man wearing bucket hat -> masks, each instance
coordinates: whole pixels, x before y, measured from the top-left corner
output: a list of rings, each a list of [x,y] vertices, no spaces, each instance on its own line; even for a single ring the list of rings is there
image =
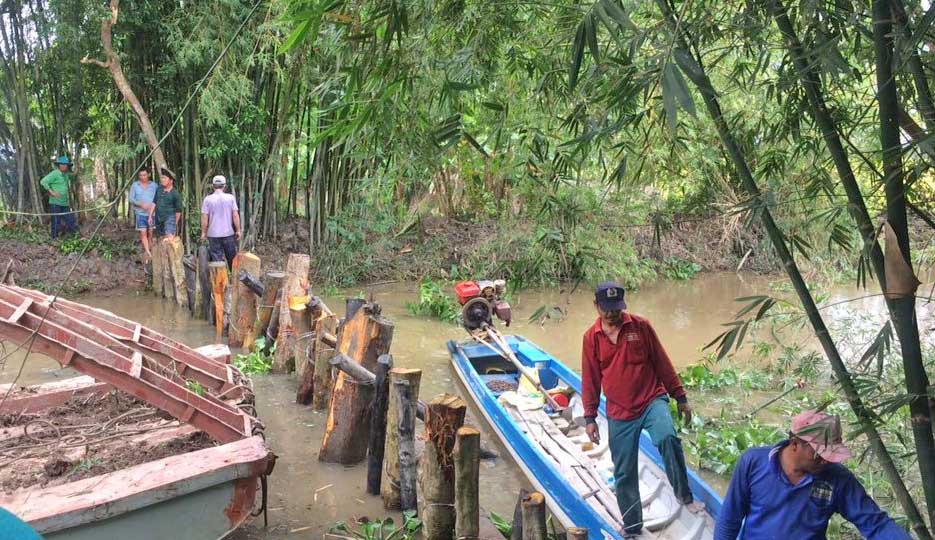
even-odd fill
[[[663,458],[667,477],[679,501],[694,511],[700,509],[693,502],[681,441],[677,437],[669,406],[669,396],[677,401],[677,411],[690,423],[691,411],[683,385],[649,321],[626,310],[623,287],[613,282],[603,282],[595,290],[595,303],[598,319],[584,335],[582,358],[582,397],[587,434],[594,443],[600,443],[600,432],[596,419],[601,391],[606,396],[609,445],[614,465],[615,490],[618,504],[624,523],[624,537],[636,537],[642,529],[642,513],[638,473],[639,442],[641,431],[646,430]]]
[[[764,540],[768,539],[825,540],[830,517],[836,512],[855,525],[863,537],[869,540],[910,540],[909,534],[901,528],[871,499],[855,476],[841,463],[852,456],[850,450],[843,444],[841,424],[838,416],[807,409],[793,418],[789,438],[771,447],[754,448],[746,451],[736,465],[714,532],[714,540]]]
[[[215,175],[212,180],[213,193],[207,196],[203,201],[201,212],[201,241],[207,238],[209,245],[209,257],[211,261],[221,261],[226,260],[230,269],[238,250],[238,244],[241,237],[241,228],[240,217],[236,199],[233,195],[225,192],[226,178],[221,175]]]
[[[60,233],[77,232],[77,226],[75,217],[69,206],[69,178],[68,171],[73,162],[65,155],[57,157],[53,162],[57,168],[40,180],[40,185],[49,192],[49,200],[51,219],[51,238],[57,239]]]

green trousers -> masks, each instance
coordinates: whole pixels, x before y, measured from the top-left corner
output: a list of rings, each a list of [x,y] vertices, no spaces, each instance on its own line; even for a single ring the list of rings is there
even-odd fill
[[[609,429],[609,445],[614,465],[615,491],[619,508],[623,518],[626,534],[637,534],[642,527],[642,509],[639,490],[638,465],[640,432],[645,429],[662,456],[667,477],[679,501],[685,504],[691,503],[693,498],[688,481],[684,455],[680,439],[676,435],[675,429],[668,403],[668,397],[663,395],[653,400],[640,416],[632,420],[622,420],[608,419]]]

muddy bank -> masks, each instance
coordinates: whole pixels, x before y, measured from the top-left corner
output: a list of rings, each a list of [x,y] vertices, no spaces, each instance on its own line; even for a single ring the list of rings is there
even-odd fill
[[[63,292],[66,296],[89,292],[100,293],[115,293],[135,289],[142,289],[145,284],[145,273],[139,257],[135,231],[110,223],[103,226],[100,235],[101,241],[94,243],[84,256],[78,257],[82,245],[74,240],[50,240],[47,229],[9,224],[0,225],[0,274],[12,260],[11,272],[17,284],[51,293],[57,291],[65,276],[77,260],[77,266],[65,284]],[[93,224],[87,223],[82,226],[81,238],[91,237]]]
[[[39,414],[5,414],[0,417],[0,491],[8,493],[27,487],[51,487],[99,475],[175,455],[214,446],[210,438],[188,426],[181,426],[172,418],[139,400],[115,390],[103,394],[75,397],[50,411]]]

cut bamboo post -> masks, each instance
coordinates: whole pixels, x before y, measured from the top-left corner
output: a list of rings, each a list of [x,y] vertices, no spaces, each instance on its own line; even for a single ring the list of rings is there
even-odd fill
[[[455,507],[454,464],[452,455],[457,430],[462,427],[466,411],[466,403],[459,397],[443,393],[427,404],[424,437],[426,442],[421,461],[420,477],[421,493],[421,515],[423,523],[423,537],[427,540],[450,540],[453,535],[456,522]]]
[[[358,298],[345,298],[345,321],[353,319],[353,318],[357,311],[366,304],[366,300],[362,298]]]
[[[521,488],[518,495],[513,514],[512,528],[510,540],[523,540],[523,501],[529,496],[530,492],[524,488]]]
[[[385,445],[387,410],[389,395],[389,372],[393,364],[392,356],[387,353],[378,357],[377,369],[375,373],[374,390],[371,412],[371,423],[368,441],[367,493],[374,495],[380,494]]]
[[[454,465],[454,487],[455,491],[454,510],[456,517],[454,538],[458,540],[474,540],[479,538],[479,475],[480,453],[480,432],[473,427],[465,426],[457,430],[455,446],[453,451]]]
[[[197,252],[197,261],[196,268],[197,274],[195,318],[209,321],[213,319],[212,313],[212,291],[209,272],[209,259],[208,250],[205,245],[199,245]]]
[[[390,391],[387,411],[386,434],[385,438],[383,475],[381,483],[381,493],[385,509],[390,510],[401,510],[400,496],[399,443],[397,426],[398,422],[399,401],[397,381],[404,380],[408,381],[411,392],[417,399],[419,390],[422,371],[420,369],[392,368],[390,372]]]
[[[304,324],[307,329],[297,341],[296,357],[297,363],[297,377],[299,381],[296,393],[296,403],[303,405],[309,405],[313,400],[315,368],[315,360],[318,348],[321,344],[318,338],[318,325],[327,306],[317,297],[307,306],[307,315],[304,319]]]
[[[183,253],[183,248],[181,238],[174,236],[170,238],[166,236],[157,242],[163,245],[162,251],[164,255],[163,264],[164,288],[166,297],[174,300],[176,304],[182,307],[187,307],[188,303],[187,293],[187,289],[185,285],[184,268],[182,261]]]
[[[333,381],[331,365],[328,361],[335,351],[334,345],[327,344],[323,339],[326,334],[334,335],[337,330],[337,318],[333,314],[322,317],[316,324],[316,340],[312,395],[312,409],[317,410],[322,410],[327,408],[330,402]]]
[[[399,487],[401,511],[415,510],[417,506],[416,484],[417,480],[417,463],[415,453],[414,435],[415,417],[415,394],[409,380],[404,379],[394,381],[397,398],[397,423],[395,427],[398,443]]]
[[[567,540],[589,540],[589,531],[587,528],[575,527],[570,527],[566,530]]]
[[[216,337],[219,343],[223,332],[224,301],[224,297],[228,282],[228,270],[226,262],[222,261],[218,261],[209,263],[209,268],[210,280],[212,284],[212,294],[214,301],[215,310],[214,317],[216,328]]]
[[[228,338],[230,344],[230,336],[237,317],[237,292],[238,276],[241,265],[242,257],[242,252],[238,252],[232,260],[228,272],[229,279],[227,288],[225,292],[225,334]]]
[[[350,377],[342,371],[337,374],[333,390],[319,456],[320,461],[347,464],[358,463],[366,458],[367,446],[361,443],[368,437],[370,426],[370,401],[372,397],[372,387],[362,391],[366,387],[352,383]],[[394,326],[380,315],[380,307],[376,304],[367,304],[356,313],[353,319],[346,321],[339,333],[336,352],[346,355],[372,373],[376,368],[378,357],[389,352]]]
[[[231,316],[231,321],[228,344],[232,347],[240,347],[245,346],[246,337],[252,330],[257,318],[257,298],[253,291],[239,279],[240,271],[246,272],[253,276],[259,276],[261,269],[261,258],[250,252],[246,251],[238,254],[239,270],[234,272],[231,279],[234,299],[232,303]]]
[[[163,247],[160,239],[154,239],[151,246],[152,257],[151,261],[152,273],[152,289],[156,296],[161,298],[164,294],[164,279],[163,275],[165,270]]]
[[[301,381],[308,370],[310,374],[313,370],[308,368],[309,364],[308,359],[308,352],[307,348],[311,340],[310,329],[310,311],[307,306],[303,306],[302,309],[290,309],[290,318],[293,325],[296,338],[293,345],[294,349],[293,355],[295,363],[295,373],[297,378]]]
[[[269,324],[266,331],[264,353],[269,353],[276,342],[278,336],[279,324],[280,306],[283,300],[283,291],[280,289],[273,305],[271,317]]]
[[[546,512],[544,496],[538,492],[532,492],[522,501],[522,521],[523,525],[522,540],[547,540]]]
[[[270,321],[282,283],[284,276],[284,272],[267,272],[263,278],[263,282],[265,287],[263,296],[257,305],[257,317],[252,329],[244,338],[243,346],[245,349],[252,350],[257,337],[264,336]]]
[[[276,340],[277,346],[273,361],[273,371],[283,373],[288,371],[290,364],[294,364],[294,344],[296,336],[294,326],[291,320],[289,308],[291,298],[307,296],[309,284],[308,279],[310,260],[309,255],[292,253],[288,256],[282,288],[282,299],[279,311],[279,327]]]

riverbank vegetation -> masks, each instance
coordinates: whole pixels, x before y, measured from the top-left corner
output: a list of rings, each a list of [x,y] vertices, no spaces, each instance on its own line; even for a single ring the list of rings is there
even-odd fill
[[[935,105],[931,87],[935,7],[912,0],[818,3],[595,0],[583,3],[548,3],[274,0],[179,3],[153,0],[129,3],[37,1],[0,13],[3,72],[0,76],[0,213],[26,228],[47,208],[37,184],[54,154],[70,153],[77,163],[73,199],[86,219],[127,220],[126,189],[140,163],[167,164],[179,175],[186,216],[182,232],[188,251],[199,234],[199,203],[211,175],[226,174],[243,214],[246,247],[262,254],[295,249],[311,253],[320,282],[343,285],[382,278],[503,277],[515,287],[616,277],[630,286],[659,275],[685,280],[699,269],[771,269],[786,272],[789,291],[748,298],[712,345],[720,361],[745,346],[753,330],[776,321],[797,319],[814,335],[818,345],[791,364],[816,363],[830,381],[825,395],[809,391],[795,407],[819,405],[849,414],[854,432],[893,497],[887,509],[902,512],[917,538],[930,539],[935,513],[935,448],[931,344],[916,312],[919,280],[932,264]],[[854,309],[874,320],[868,338],[850,345],[847,329],[833,329],[819,289],[820,277],[849,276],[881,302]]]

